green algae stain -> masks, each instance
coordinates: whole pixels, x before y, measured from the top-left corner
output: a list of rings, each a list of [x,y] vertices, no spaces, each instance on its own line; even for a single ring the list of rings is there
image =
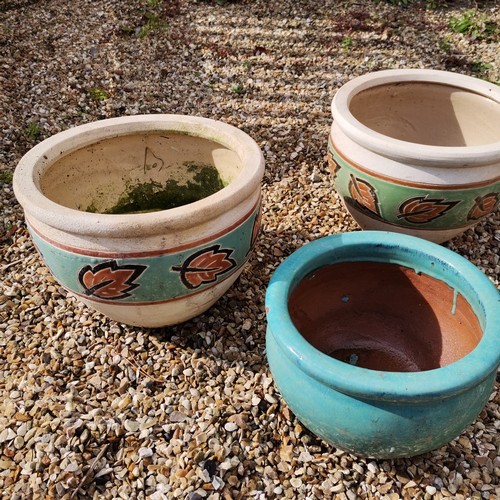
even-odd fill
[[[183,184],[171,178],[164,183],[152,181],[129,186],[125,192],[114,206],[102,213],[108,214],[128,214],[152,212],[171,209],[192,203],[207,197],[222,189],[224,185],[217,169],[210,165],[187,164],[188,172],[195,172],[192,179]],[[87,208],[87,212],[96,211],[93,203]]]

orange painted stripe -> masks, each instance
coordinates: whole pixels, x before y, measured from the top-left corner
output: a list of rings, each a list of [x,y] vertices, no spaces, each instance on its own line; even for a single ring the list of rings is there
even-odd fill
[[[101,257],[106,258],[110,257],[117,258],[140,258],[171,254],[202,245],[228,233],[245,222],[254,211],[261,201],[261,196],[257,201],[249,212],[227,228],[214,234],[188,244],[180,245],[174,248],[162,249],[152,251],[130,252],[119,252],[97,251],[87,250],[59,243],[54,240],[43,235],[29,223],[29,218],[26,217],[29,227],[32,230],[43,240],[55,247],[72,253],[94,257]]]
[[[375,172],[361,166],[348,158],[336,148],[331,133],[330,135],[330,143],[335,153],[347,163],[357,169],[373,177],[386,181],[404,186],[424,189],[447,190],[456,190],[471,189],[473,188],[487,186],[495,182],[500,181],[500,176],[489,180],[474,183],[464,184],[448,184],[444,185],[434,184],[428,184],[402,180]]]

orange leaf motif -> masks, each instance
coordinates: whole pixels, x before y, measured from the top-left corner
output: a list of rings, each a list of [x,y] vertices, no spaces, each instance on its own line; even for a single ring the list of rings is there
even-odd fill
[[[84,289],[86,295],[95,297],[106,300],[113,300],[122,299],[130,296],[132,290],[136,289],[140,285],[134,282],[144,271],[148,267],[143,265],[118,265],[116,261],[112,260],[101,263],[93,267],[89,265],[82,268],[79,273],[79,280]]]
[[[398,219],[404,218],[408,222],[418,224],[424,224],[432,221],[442,216],[460,202],[458,201],[446,201],[442,199],[431,199],[425,196],[410,198],[400,205]]]
[[[364,209],[380,217],[379,203],[375,188],[365,180],[351,176],[348,188],[352,197],[362,209]]]
[[[203,284],[212,283],[218,280],[219,275],[223,274],[236,267],[236,262],[230,256],[234,250],[230,249],[221,249],[219,244],[217,244],[194,253],[185,260],[181,266],[173,266],[172,270],[179,272],[182,281],[185,286],[190,289],[195,289]]]
[[[329,150],[328,151],[327,156],[330,173],[331,173],[334,179],[335,179],[336,176],[340,167],[339,165],[334,158],[333,152]]]
[[[475,198],[475,203],[468,213],[467,220],[477,220],[493,212],[496,208],[500,200],[500,193],[490,193],[480,197]]]

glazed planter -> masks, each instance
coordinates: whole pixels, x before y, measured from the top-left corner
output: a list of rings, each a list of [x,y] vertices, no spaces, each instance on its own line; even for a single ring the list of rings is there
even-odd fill
[[[333,121],[328,146],[329,161],[336,188],[350,213],[363,229],[389,230],[417,236],[436,242],[443,242],[461,233],[495,211],[500,201],[500,86],[467,76],[438,70],[404,69],[375,72],[354,79],[339,89],[332,102]]]
[[[79,126],[55,135],[36,146],[23,157],[15,171],[13,184],[16,197],[24,209],[27,224],[33,240],[50,271],[63,286],[87,305],[117,321],[132,325],[155,327],[179,323],[202,313],[224,294],[241,272],[258,234],[261,202],[260,185],[264,169],[263,156],[257,144],[245,133],[227,124],[199,117],[171,115],[146,115],[110,119]]]
[[[325,237],[304,246],[285,260],[273,275],[266,294],[267,327],[266,348],[270,369],[283,398],[299,419],[318,436],[339,448],[361,456],[388,458],[413,456],[438,448],[457,436],[477,417],[491,394],[500,360],[500,294],[488,278],[464,258],[441,246],[412,236],[381,231],[365,231]]]

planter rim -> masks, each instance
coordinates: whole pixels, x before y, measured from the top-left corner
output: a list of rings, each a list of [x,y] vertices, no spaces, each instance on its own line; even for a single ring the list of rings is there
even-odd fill
[[[72,234],[114,237],[125,237],[135,234],[138,226],[144,236],[171,229],[182,230],[212,220],[229,211],[234,206],[251,197],[259,187],[264,171],[264,158],[259,146],[249,135],[234,126],[212,119],[196,116],[168,114],[148,114],[112,118],[76,126],[51,136],[34,147],[23,156],[14,171],[13,188],[17,199],[25,211],[35,219],[52,227]],[[193,203],[171,209],[139,214],[109,214],[89,213],[66,207],[52,201],[41,192],[36,177],[61,157],[100,141],[123,136],[153,132],[175,133],[198,137],[213,141],[235,152],[241,159],[242,169],[230,184],[214,194]],[[188,217],[185,207],[189,207]]]
[[[268,335],[272,335],[282,351],[297,368],[316,380],[343,393],[370,400],[403,401],[422,401],[450,397],[478,384],[495,371],[500,363],[500,293],[489,279],[478,269],[463,257],[446,248],[413,236],[382,231],[363,231],[328,236],[306,244],[284,260],[273,274],[266,293],[266,307],[268,326]],[[293,324],[288,311],[288,299],[295,286],[309,273],[325,265],[345,262],[367,261],[393,263],[412,268],[448,283],[470,303],[481,324],[483,335],[476,348],[464,357],[444,367],[420,372],[385,372],[353,366],[335,359],[315,348],[304,338]]]
[[[427,145],[409,142],[393,138],[375,131],[363,124],[353,116],[349,108],[351,100],[362,91],[382,85],[401,83],[430,83],[456,87],[492,100],[500,105],[500,86],[470,76],[441,70],[423,69],[392,69],[373,72],[354,78],[342,86],[337,92],[332,100],[331,109],[333,118],[348,137],[365,148],[381,155],[397,160],[410,161],[418,165],[429,163],[438,167],[466,167],[489,164],[500,161],[500,139],[496,142],[484,145],[456,147]]]

